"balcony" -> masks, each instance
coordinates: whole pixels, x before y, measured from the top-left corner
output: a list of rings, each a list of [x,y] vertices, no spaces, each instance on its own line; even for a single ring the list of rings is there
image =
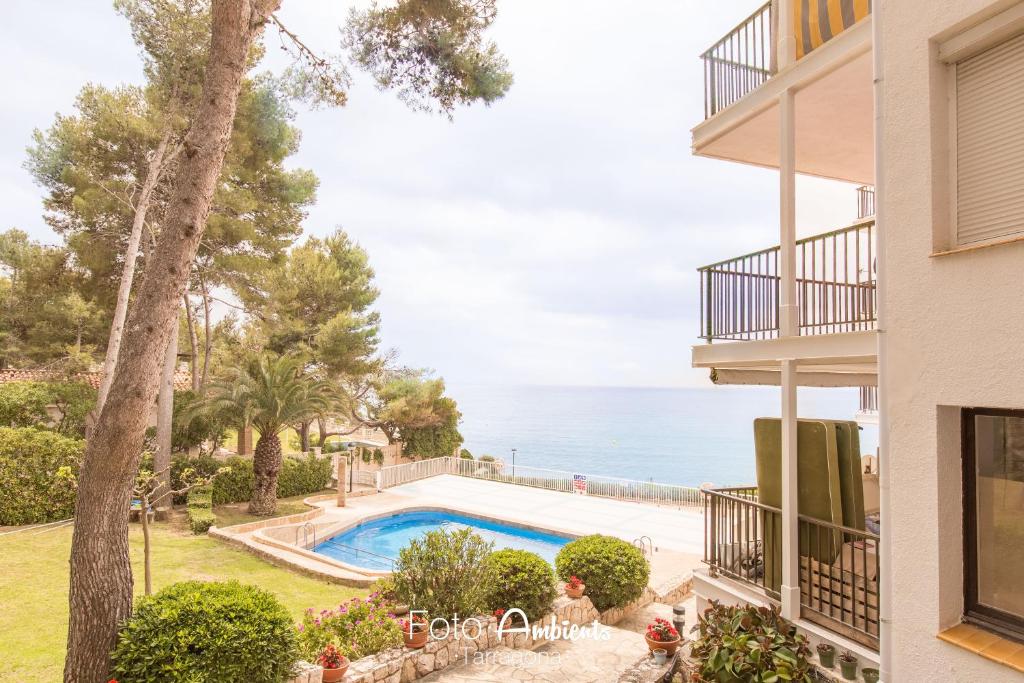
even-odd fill
[[[692,129],[694,154],[772,168],[779,168],[779,96],[786,91],[794,92],[797,121],[795,140],[796,171],[815,176],[869,184],[873,182],[873,102],[870,22],[870,2],[864,0],[774,0],[761,6],[701,55],[704,74],[704,121]]]
[[[800,617],[877,651],[879,635],[879,582],[882,575],[879,564],[879,535],[798,514]],[[759,503],[757,487],[703,489],[705,529],[704,561],[712,577],[723,577],[740,583],[771,601],[779,603],[782,574],[782,509]]]
[[[801,336],[874,330],[876,321],[875,234],[873,217],[848,227],[796,241],[796,285],[799,329]],[[699,268],[701,310],[699,336],[708,343],[721,340],[738,341],[774,339],[779,336],[780,273],[779,250],[776,246]]]

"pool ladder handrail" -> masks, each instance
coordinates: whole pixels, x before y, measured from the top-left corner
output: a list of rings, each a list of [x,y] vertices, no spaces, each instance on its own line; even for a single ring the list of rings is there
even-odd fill
[[[653,555],[654,548],[652,539],[649,536],[645,535],[634,540],[633,545],[639,549],[640,549],[645,558]]]
[[[301,527],[296,527],[295,544],[297,547],[299,544],[299,533],[302,532],[303,538],[303,543],[301,547],[310,549],[316,546],[316,526],[311,522],[306,521]],[[312,533],[313,541],[312,545],[309,545],[308,541],[310,532]]]

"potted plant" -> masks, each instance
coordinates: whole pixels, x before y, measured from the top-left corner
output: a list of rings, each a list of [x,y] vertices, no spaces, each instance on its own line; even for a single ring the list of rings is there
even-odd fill
[[[666,620],[660,618],[656,618],[653,623],[648,625],[646,631],[646,641],[652,653],[657,649],[664,649],[667,657],[673,656],[681,641],[680,633]]]
[[[862,675],[865,683],[878,683],[880,674],[878,669],[874,668],[866,668],[862,670]]]
[[[573,575],[565,585],[565,592],[568,597],[574,599],[578,599],[583,596],[586,586],[577,576]]]
[[[834,668],[835,662],[835,648],[830,644],[822,642],[818,644],[816,648],[821,665],[825,668],[831,669]]]
[[[336,683],[342,680],[346,673],[349,666],[349,660],[345,656],[341,654],[333,644],[328,644],[321,653],[317,659],[317,663],[324,668],[322,679],[323,683]]]
[[[412,614],[409,619],[404,619],[400,621],[405,646],[412,649],[422,649],[426,644],[428,636],[428,628],[426,616],[419,614]]]
[[[847,680],[856,680],[857,676],[858,661],[855,655],[847,649],[839,657],[839,661],[842,677]]]

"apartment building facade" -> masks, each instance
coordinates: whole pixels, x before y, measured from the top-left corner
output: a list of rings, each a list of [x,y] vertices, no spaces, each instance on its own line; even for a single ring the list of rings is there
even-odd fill
[[[694,581],[699,598],[778,605],[812,639],[852,650],[865,666],[877,666],[886,681],[1005,681],[1022,679],[1024,655],[1024,410],[1024,257],[1024,2],[948,1],[773,0],[759,8],[705,53],[705,120],[692,129],[694,154],[779,170],[780,214],[765,230],[779,245],[701,267],[701,342],[692,351],[693,366],[707,368],[717,383],[779,385],[781,406],[781,500],[770,505],[756,488],[706,492],[706,568]],[[812,518],[796,505],[801,495],[797,450],[800,417],[797,386],[861,387],[863,415],[878,415],[881,448],[877,460],[866,459],[865,483],[877,476],[878,529]],[[798,173],[860,184],[858,221],[797,240],[795,179]],[[777,576],[765,558],[776,543],[781,554]],[[824,537],[832,548],[824,555],[816,545]]]

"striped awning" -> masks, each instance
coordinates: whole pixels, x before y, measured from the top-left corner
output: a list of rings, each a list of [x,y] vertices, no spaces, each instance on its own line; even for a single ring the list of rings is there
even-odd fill
[[[794,26],[797,39],[796,58],[800,59],[835,36],[869,15],[871,11],[871,0],[794,0]]]

